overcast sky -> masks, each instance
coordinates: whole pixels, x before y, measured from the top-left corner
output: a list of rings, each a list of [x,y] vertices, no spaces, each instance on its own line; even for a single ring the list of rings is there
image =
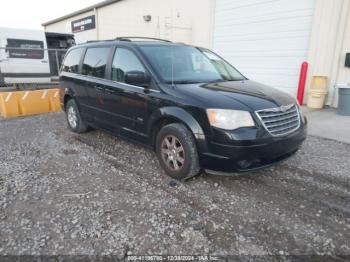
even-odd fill
[[[75,11],[89,6],[102,1],[103,0],[20,0],[1,0],[0,17],[0,27],[13,27],[17,28],[38,29],[42,29],[41,23],[43,23],[61,16]]]

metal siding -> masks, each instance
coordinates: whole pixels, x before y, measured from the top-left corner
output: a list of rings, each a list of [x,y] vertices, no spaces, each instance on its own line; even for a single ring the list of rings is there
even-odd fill
[[[315,0],[315,14],[313,24],[313,28],[310,47],[309,60],[310,64],[309,71],[308,83],[307,87],[310,88],[312,76],[327,76],[329,80],[328,82],[329,94],[327,104],[336,107],[338,98],[337,95],[337,91],[334,87],[339,84],[346,84],[350,82],[350,69],[345,67],[344,68],[345,58],[345,54],[350,51],[350,0],[339,0],[335,1],[323,0]],[[306,103],[308,91],[305,97],[305,101]]]
[[[343,43],[341,52],[340,57],[339,68],[339,72],[338,76],[337,81],[340,84],[345,83],[349,85],[350,87],[350,68],[343,66],[345,65],[346,53],[350,53],[350,3],[348,6],[347,20],[346,29],[345,33],[343,37]]]
[[[78,41],[87,40],[108,39],[112,39],[118,36],[143,36],[163,38],[169,39],[176,42],[183,42],[195,45],[212,48],[212,33],[214,25],[214,18],[215,0],[165,0],[129,0],[127,1],[122,1],[102,7],[96,9],[98,15],[97,20],[98,32],[91,30],[75,34]],[[61,21],[56,23],[51,24],[45,27],[46,31],[61,32],[66,32],[66,24],[70,22],[93,14],[93,10]],[[149,22],[144,22],[143,15],[151,15],[153,19]]]
[[[297,0],[293,1],[285,0],[217,0],[216,13],[216,19],[214,35],[214,50],[226,58],[244,74],[248,77],[252,79],[295,95],[296,93],[301,63],[307,59],[308,55],[314,9],[314,0]]]

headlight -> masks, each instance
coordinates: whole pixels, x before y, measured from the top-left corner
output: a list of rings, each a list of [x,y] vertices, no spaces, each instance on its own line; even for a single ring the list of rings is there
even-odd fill
[[[207,109],[207,113],[210,124],[215,127],[227,130],[234,130],[243,127],[251,127],[255,126],[254,120],[253,119],[251,115],[248,111],[229,110],[221,109]]]

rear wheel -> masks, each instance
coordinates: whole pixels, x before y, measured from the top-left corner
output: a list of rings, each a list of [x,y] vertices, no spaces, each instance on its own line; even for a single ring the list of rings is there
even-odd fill
[[[197,150],[194,138],[192,134],[183,124],[175,123],[176,124],[171,124],[164,127],[160,130],[157,136],[156,147],[156,152],[161,165],[168,175],[176,179],[180,180],[192,177],[197,175],[200,170]]]
[[[68,101],[66,105],[66,116],[68,125],[71,131],[75,132],[76,133],[82,133],[86,132],[88,128],[84,123],[80,115],[80,113],[77,105],[74,99],[72,99]]]

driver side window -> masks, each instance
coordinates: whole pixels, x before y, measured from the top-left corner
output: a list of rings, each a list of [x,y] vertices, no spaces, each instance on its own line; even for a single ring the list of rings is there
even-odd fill
[[[125,78],[126,73],[133,71],[138,71],[146,73],[146,71],[144,67],[140,61],[135,54],[131,51],[127,49],[123,48],[117,48],[114,57],[112,65],[112,74],[111,78],[112,80],[117,82],[126,83]]]

